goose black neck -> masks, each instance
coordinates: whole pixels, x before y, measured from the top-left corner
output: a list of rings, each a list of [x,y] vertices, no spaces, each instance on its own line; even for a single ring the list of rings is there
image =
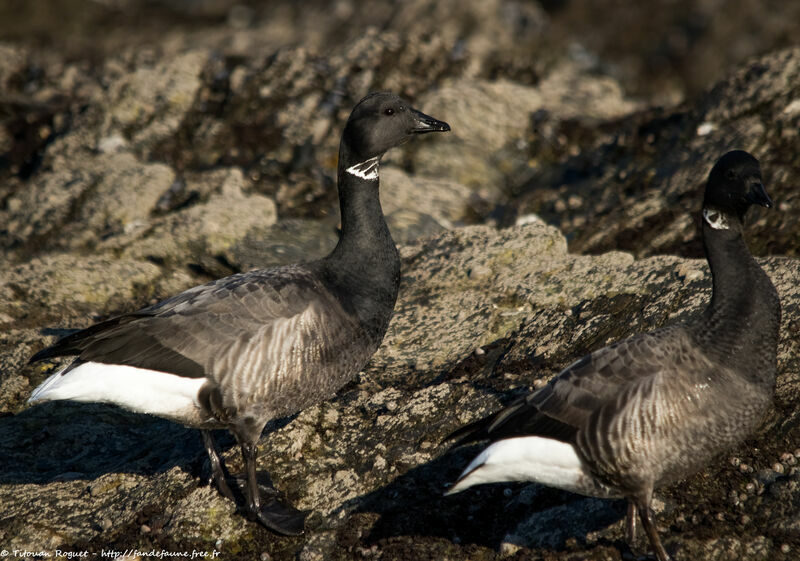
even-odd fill
[[[400,263],[399,254],[384,218],[379,197],[379,178],[367,179],[345,171],[349,168],[362,162],[366,158],[358,158],[343,139],[340,149],[338,168],[338,185],[341,219],[341,235],[335,250],[322,262],[327,282],[338,296],[345,308],[357,315],[373,332],[385,332],[397,296],[400,276]]]
[[[703,227],[704,247],[713,278],[713,291],[711,301],[702,319],[697,325],[697,334],[707,352],[713,355],[716,360],[757,381],[774,385],[776,350],[780,317],[780,305],[776,290],[769,278],[752,256],[741,235],[741,223],[737,220],[730,229],[713,229],[704,220]]]
[[[379,194],[379,180],[376,166],[374,179],[368,179],[369,175],[362,173],[365,177],[346,171],[368,158],[360,158],[352,153],[347,144],[343,141],[340,149],[338,169],[338,190],[341,218],[341,235],[338,245],[330,257],[337,261],[348,262],[352,259],[375,258],[380,260],[396,255],[397,251],[382,212]]]

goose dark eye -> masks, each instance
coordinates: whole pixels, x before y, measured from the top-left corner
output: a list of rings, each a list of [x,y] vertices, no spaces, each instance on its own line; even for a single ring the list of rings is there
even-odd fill
[[[390,116],[394,114],[395,112],[396,111],[392,108],[387,108],[384,112],[385,114]]]
[[[726,177],[727,179],[732,180],[736,178],[736,172],[733,170],[728,170],[726,173]]]

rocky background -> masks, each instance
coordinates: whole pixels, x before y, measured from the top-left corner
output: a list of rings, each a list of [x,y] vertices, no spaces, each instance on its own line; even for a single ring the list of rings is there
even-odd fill
[[[443,499],[441,493],[478,449],[450,450],[440,442],[446,433],[540,385],[574,359],[613,340],[694,316],[709,300],[710,278],[696,229],[703,182],[714,160],[729,149],[744,148],[760,158],[775,209],[753,212],[746,238],[780,292],[783,310],[775,407],[757,434],[689,480],[657,492],[656,510],[666,547],[676,560],[795,560],[800,558],[800,231],[798,227],[800,160],[800,48],[792,46],[800,30],[800,4],[771,0],[618,2],[583,0],[244,2],[221,0],[6,0],[0,11],[0,549],[39,551],[219,551],[221,559],[300,560],[635,560],[648,550],[643,540],[632,552],[623,539],[624,502],[592,499],[534,485],[492,485]],[[57,364],[26,365],[28,357],[56,336],[229,273],[324,255],[337,237],[336,158],[340,130],[355,101],[375,89],[392,89],[452,127],[452,133],[420,139],[388,154],[382,167],[382,203],[403,257],[403,283],[389,334],[366,370],[334,399],[271,425],[262,440],[260,465],[294,504],[312,511],[305,536],[284,539],[246,521],[204,481],[205,455],[197,432],[107,406],[57,403],[28,408],[24,400]],[[220,433],[230,467],[242,468],[231,439]]]

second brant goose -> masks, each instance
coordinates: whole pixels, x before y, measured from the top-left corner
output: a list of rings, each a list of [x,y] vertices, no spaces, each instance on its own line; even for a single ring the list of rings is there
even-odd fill
[[[773,206],[763,186],[758,160],[744,151],[733,151],[724,155],[714,166],[708,178],[702,211],[702,231],[705,251],[713,278],[712,300],[703,314],[687,324],[673,325],[612,344],[573,363],[541,389],[519,399],[496,414],[466,426],[449,436],[465,442],[487,439],[492,443],[469,464],[447,495],[478,484],[506,481],[531,481],[590,496],[628,498],[627,537],[631,544],[635,538],[637,513],[659,561],[669,560],[649,511],[653,490],[697,471],[718,454],[740,442],[757,427],[771,403],[775,387],[780,305],[774,285],[751,255],[742,237],[743,219],[750,205]]]
[[[341,218],[341,238],[331,254],[318,261],[235,274],[188,290],[152,306],[116,317],[65,337],[33,356],[30,362],[75,354],[78,358],[43,382],[32,394],[29,403],[57,400],[112,403],[133,411],[156,415],[201,430],[216,484],[225,496],[236,502],[226,480],[225,471],[208,429],[228,428],[240,445],[246,473],[246,515],[277,532],[290,535],[302,534],[305,514],[271,499],[262,501],[256,471],[257,443],[267,422],[299,411],[332,396],[364,367],[384,337],[394,308],[400,280],[400,258],[383,216],[379,198],[379,161],[385,152],[418,134],[451,130],[448,124],[421,113],[393,93],[381,92],[368,95],[353,109],[342,134],[338,164],[338,184]]]

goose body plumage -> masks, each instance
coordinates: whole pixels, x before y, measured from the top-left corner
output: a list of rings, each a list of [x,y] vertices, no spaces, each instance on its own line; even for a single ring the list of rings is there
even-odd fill
[[[301,534],[304,516],[300,512],[262,504],[255,471],[257,442],[267,421],[296,412],[328,398],[357,374],[378,348],[389,325],[400,282],[400,258],[380,209],[378,165],[384,152],[418,134],[449,130],[449,126],[414,109],[394,94],[383,92],[368,95],[356,105],[342,132],[337,177],[343,232],[334,251],[321,260],[237,274],[189,289],[152,306],[113,318],[70,335],[32,356],[32,361],[71,355],[78,358],[45,380],[31,395],[30,403],[63,399],[112,403],[139,412],[154,414],[202,430],[216,483],[224,495],[233,498],[208,429],[229,428],[242,448],[247,476],[247,516],[282,534]]]
[[[695,320],[635,336],[596,351],[571,364],[542,388],[521,398],[495,414],[464,427],[451,435],[465,442],[488,439],[491,444],[464,471],[448,494],[459,492],[475,484],[509,480],[534,481],[597,497],[624,497],[629,499],[629,538],[633,538],[637,509],[659,560],[668,559],[648,512],[653,490],[683,478],[708,464],[717,455],[741,441],[757,427],[772,402],[775,382],[780,303],[772,282],[752,257],[741,236],[742,220],[749,204],[772,205],[763,188],[758,162],[746,152],[734,151],[722,157],[709,176],[704,205],[704,241],[713,279],[713,295],[707,310]],[[568,464],[559,481],[545,476],[549,469]]]
[[[161,415],[196,428],[225,428],[233,415],[272,419],[292,414],[329,397],[363,367],[379,345],[388,324],[389,314],[378,314],[384,319],[371,329],[348,312],[308,265],[292,265],[230,276],[187,291],[151,307],[113,319],[66,338],[43,354],[50,357],[62,354],[78,354],[81,358],[53,376],[31,395],[32,402],[56,397],[56,390],[69,393],[71,384],[78,384],[69,400],[113,402],[139,412],[156,413],[130,403],[131,387],[114,379],[112,368],[120,366],[134,367],[144,372],[159,372],[184,381],[187,388],[198,387],[193,407],[181,407],[171,415],[164,411]],[[101,400],[92,394],[91,372],[100,379],[108,378],[117,392],[105,391]],[[160,394],[150,390],[144,378],[132,380],[142,393]],[[152,383],[157,385],[158,379],[151,375]]]

